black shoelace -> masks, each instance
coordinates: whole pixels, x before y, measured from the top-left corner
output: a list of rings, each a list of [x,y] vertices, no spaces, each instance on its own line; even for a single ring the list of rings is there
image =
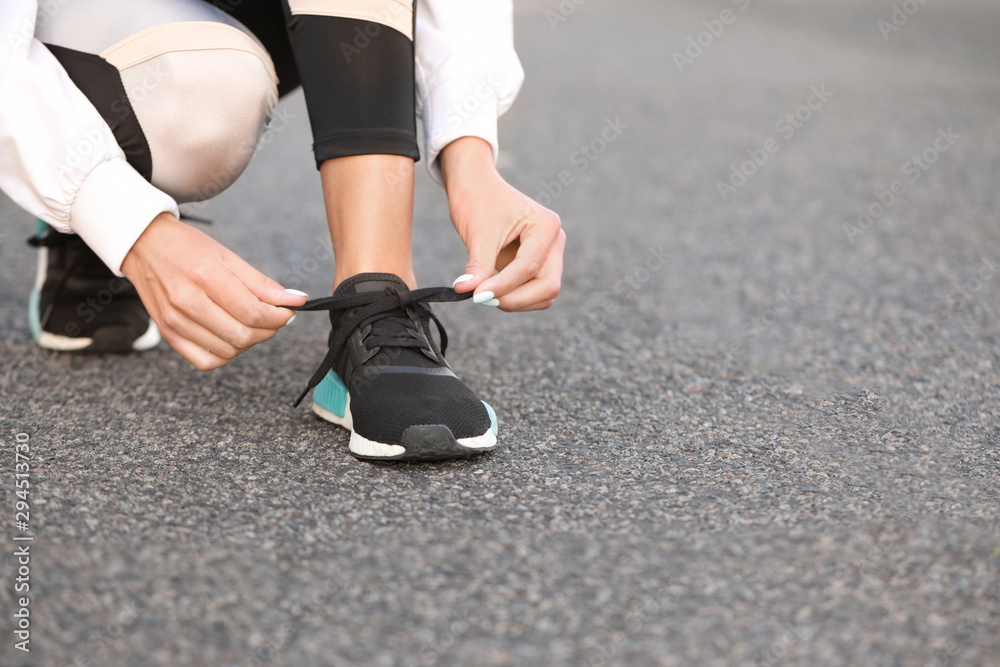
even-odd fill
[[[308,301],[305,305],[293,309],[299,311],[345,311],[355,308],[359,309],[340,323],[336,331],[332,333],[327,354],[311,378],[306,388],[291,405],[296,408],[310,391],[321,382],[334,365],[335,359],[354,330],[361,327],[372,326],[365,339],[365,344],[368,349],[378,346],[397,347],[407,347],[430,350],[422,332],[416,330],[406,311],[409,307],[424,315],[429,316],[436,324],[441,340],[441,355],[445,354],[447,347],[447,335],[442,324],[424,303],[435,302],[455,302],[472,298],[472,292],[460,294],[448,287],[433,287],[404,292],[387,286],[384,290],[347,295],[323,297]]]

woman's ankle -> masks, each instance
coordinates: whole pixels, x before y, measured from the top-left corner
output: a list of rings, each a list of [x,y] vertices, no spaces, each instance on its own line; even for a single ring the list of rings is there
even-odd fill
[[[412,266],[408,267],[383,263],[357,264],[348,265],[343,267],[338,263],[335,271],[333,287],[334,292],[342,282],[353,276],[363,273],[389,273],[397,276],[404,281],[411,290],[416,289],[417,283],[415,275],[413,271]]]

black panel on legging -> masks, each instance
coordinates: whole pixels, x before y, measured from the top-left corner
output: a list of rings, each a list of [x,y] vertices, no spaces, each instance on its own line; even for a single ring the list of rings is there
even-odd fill
[[[55,56],[79,90],[87,97],[109,126],[117,142],[123,151],[129,164],[147,181],[152,178],[152,156],[146,137],[135,114],[122,82],[121,76],[117,68],[99,56],[63,47],[46,44],[46,48]]]
[[[413,42],[407,36],[383,24],[348,18],[299,14],[288,16],[288,29],[307,103],[314,141],[313,149],[318,168],[326,159],[367,154],[390,154],[419,159],[416,128]]]

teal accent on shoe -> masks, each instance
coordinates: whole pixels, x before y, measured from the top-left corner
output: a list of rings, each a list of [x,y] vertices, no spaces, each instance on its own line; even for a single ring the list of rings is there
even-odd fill
[[[29,326],[32,334],[35,340],[40,340],[42,333],[40,318],[40,304],[41,292],[38,290],[32,290],[29,297]]]
[[[491,423],[491,429],[495,438],[498,434],[498,425],[497,418],[495,412],[491,406],[484,401],[482,401],[487,410],[490,417]]]
[[[51,227],[46,223],[39,219],[36,219],[36,235],[41,236]]]
[[[314,390],[314,402],[322,408],[333,413],[339,417],[345,417],[348,392],[342,381],[332,369]]]

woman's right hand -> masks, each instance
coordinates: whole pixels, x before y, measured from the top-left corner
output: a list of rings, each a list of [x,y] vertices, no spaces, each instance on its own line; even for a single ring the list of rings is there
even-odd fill
[[[162,213],[154,219],[135,243],[122,263],[121,270],[136,288],[147,310],[169,344],[198,369],[204,371],[223,366],[254,345],[270,338],[291,319],[295,312],[281,306],[302,306],[307,297],[287,292],[277,283],[259,272],[235,254],[204,233],[182,222],[170,213]]]

